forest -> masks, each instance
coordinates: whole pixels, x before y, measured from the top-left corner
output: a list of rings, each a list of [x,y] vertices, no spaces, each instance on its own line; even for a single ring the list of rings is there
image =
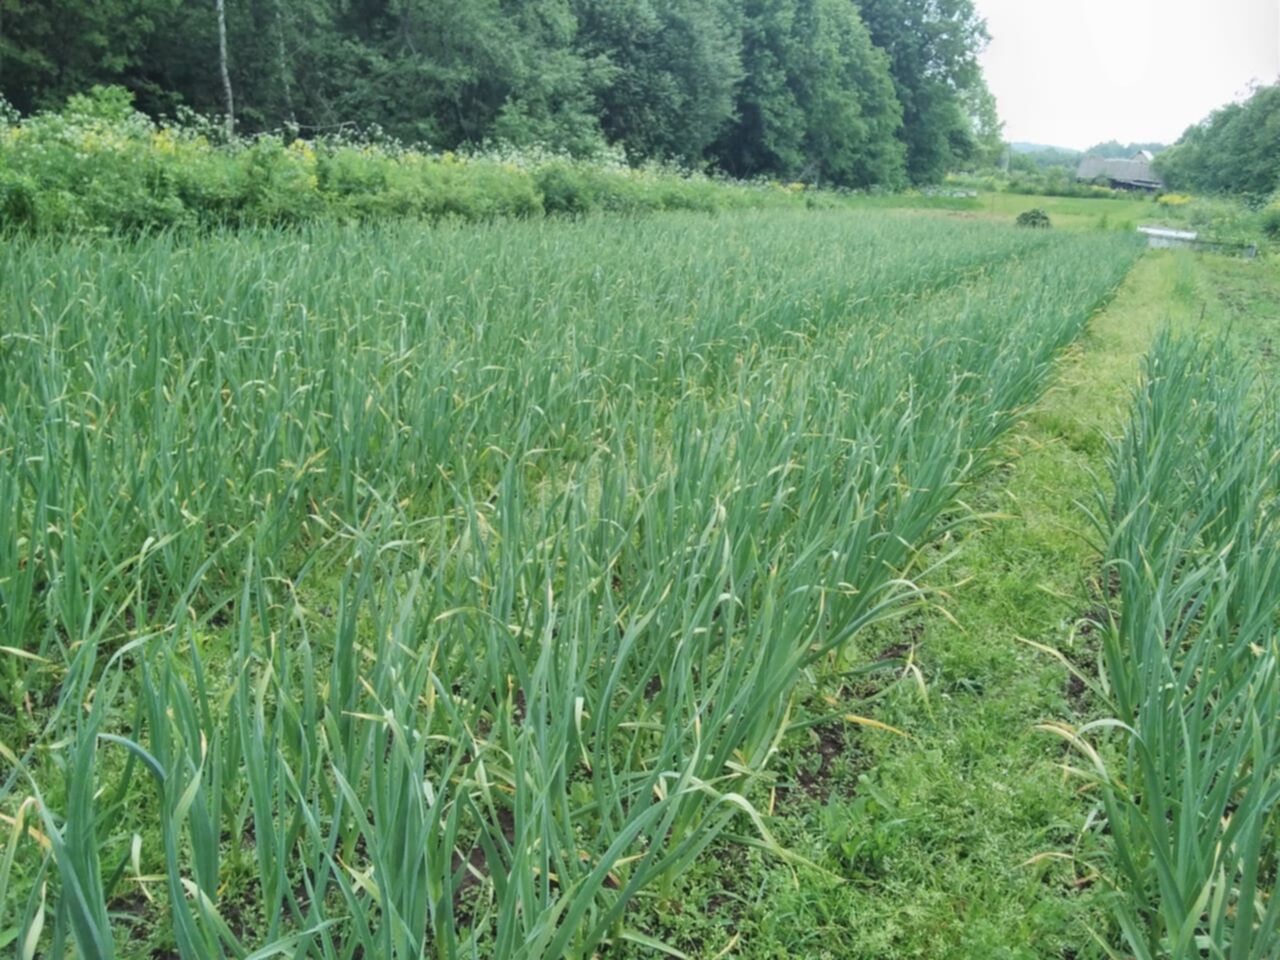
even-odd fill
[[[1227,104],[1188,129],[1174,147],[1158,158],[1157,167],[1172,187],[1206,193],[1239,195],[1260,204],[1280,188],[1280,105],[1280,83],[1258,87],[1246,101]]]
[[[988,35],[970,0],[441,0],[68,0],[54,4],[0,0],[0,94],[21,114],[55,108],[94,85],[119,85],[131,91],[139,108],[152,117],[223,116],[227,133],[285,132],[309,138],[369,134],[440,151],[501,143],[589,157],[611,146],[633,162],[660,160],[743,178],[765,176],[842,188],[937,182],[949,171],[994,160],[1002,149],[999,120],[976,59]]]

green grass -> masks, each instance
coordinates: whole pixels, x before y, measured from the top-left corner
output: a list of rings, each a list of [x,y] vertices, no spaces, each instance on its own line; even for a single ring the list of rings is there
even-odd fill
[[[1128,199],[1088,198],[1073,198],[1026,196],[1010,193],[993,193],[982,196],[983,216],[993,219],[1012,217],[1027,209],[1038,207],[1048,213],[1055,228],[1072,229],[1105,229],[1132,230],[1137,224],[1159,216],[1161,208],[1150,199],[1140,196]]]
[[[1004,192],[984,192],[973,198],[904,194],[860,197],[852,202],[857,206],[873,209],[916,210],[926,212],[949,212],[958,218],[1012,224],[1020,213],[1037,207],[1048,213],[1054,228],[1073,230],[1114,230],[1132,232],[1139,223],[1162,220],[1169,212],[1148,198],[1117,199],[1103,198],[1068,198],[1026,195]]]
[[[1273,376],[1280,353],[1280,261],[1274,254],[1251,261],[1235,257],[1207,256],[1202,261],[1210,266],[1200,281],[1197,291],[1206,312],[1215,318],[1217,327],[1225,331],[1232,340],[1241,362],[1257,369],[1264,384],[1268,375]]]

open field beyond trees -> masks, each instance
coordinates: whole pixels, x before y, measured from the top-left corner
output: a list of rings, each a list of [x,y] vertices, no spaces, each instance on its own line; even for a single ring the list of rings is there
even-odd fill
[[[1121,223],[1144,201],[1054,200],[1075,230],[1019,230],[985,197],[969,210],[877,210],[866,196],[838,209],[777,208],[616,218],[337,222],[104,236],[17,234],[0,254],[0,947],[24,957],[342,958],[495,957],[1273,957],[1276,939],[1280,542],[1273,403],[1276,264],[1147,252]]]

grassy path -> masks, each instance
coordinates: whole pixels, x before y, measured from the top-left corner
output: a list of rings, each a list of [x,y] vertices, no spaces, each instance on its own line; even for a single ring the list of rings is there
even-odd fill
[[[1057,767],[1064,755],[1058,740],[1034,728],[1043,720],[1086,717],[1092,708],[1082,687],[1059,662],[1022,641],[1048,645],[1093,671],[1085,617],[1096,604],[1098,557],[1077,501],[1088,500],[1105,466],[1106,436],[1118,430],[1141,357],[1162,323],[1193,323],[1200,312],[1191,257],[1165,254],[1145,256],[1061,364],[1054,385],[1005,442],[1003,466],[989,477],[971,505],[992,518],[955,534],[944,607],[867,637],[852,661],[885,654],[910,657],[924,675],[927,701],[915,682],[897,684],[873,704],[850,703],[851,708],[908,732],[910,740],[836,722],[794,738],[779,766],[778,831],[784,844],[832,873],[798,870],[736,850],[708,862],[688,878],[683,913],[673,904],[659,905],[662,919],[653,931],[694,956],[784,957],[881,958],[1080,958],[1097,955],[1087,928],[1107,925],[1106,911],[1084,866],[1044,853],[1072,852],[1087,808]],[[864,685],[822,692],[845,701],[868,692]]]

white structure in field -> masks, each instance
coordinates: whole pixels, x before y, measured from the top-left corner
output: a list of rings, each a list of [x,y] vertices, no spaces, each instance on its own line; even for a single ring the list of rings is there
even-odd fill
[[[1149,248],[1165,248],[1182,247],[1228,255],[1237,255],[1251,260],[1256,258],[1258,253],[1258,245],[1235,242],[1228,242],[1200,239],[1197,232],[1152,226],[1138,226],[1137,231],[1147,237]]]
[[[1138,226],[1138,232],[1148,237],[1148,246],[1154,248],[1160,248],[1194,246],[1198,238],[1198,232],[1151,226]]]

